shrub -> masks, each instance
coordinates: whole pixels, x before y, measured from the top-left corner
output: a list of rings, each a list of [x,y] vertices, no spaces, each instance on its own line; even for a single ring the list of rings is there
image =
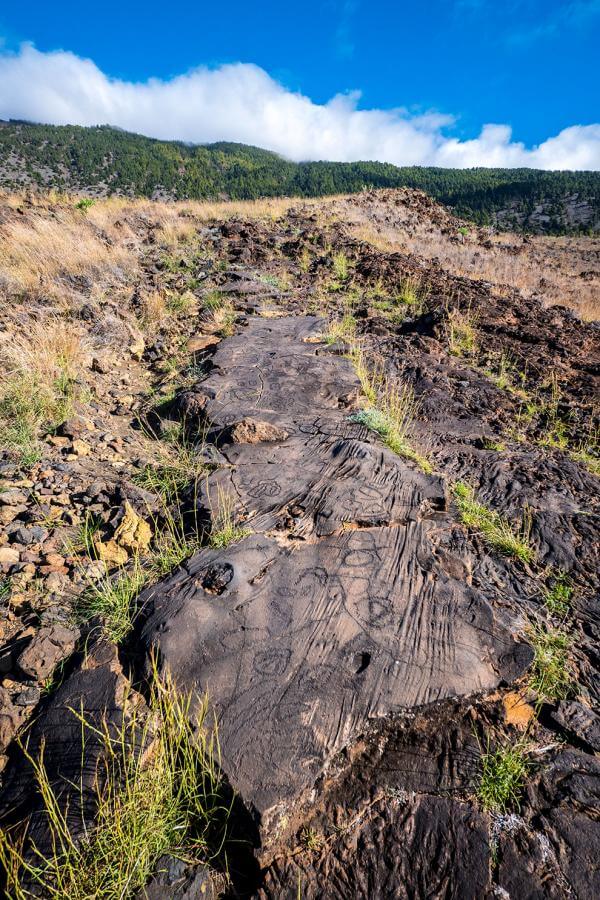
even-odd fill
[[[76,208],[84,212],[93,206],[95,202],[93,198],[83,197],[75,204]]]

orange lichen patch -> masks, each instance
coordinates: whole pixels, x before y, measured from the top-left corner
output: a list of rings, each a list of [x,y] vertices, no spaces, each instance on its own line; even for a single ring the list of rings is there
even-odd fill
[[[515,692],[510,692],[503,697],[505,720],[506,724],[513,725],[518,728],[526,728],[529,723],[534,716],[535,712],[532,706],[524,700],[523,695]]]

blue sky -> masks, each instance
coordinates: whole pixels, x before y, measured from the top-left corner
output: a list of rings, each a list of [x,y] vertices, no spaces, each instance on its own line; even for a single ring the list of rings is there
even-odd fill
[[[373,0],[309,0],[286,7],[281,2],[165,3],[104,0],[102,4],[30,1],[0,9],[0,37],[5,61],[18,56],[21,43],[30,41],[41,54],[62,50],[92,61],[104,76],[124,82],[145,82],[152,77],[167,81],[201,65],[217,70],[227,63],[253,63],[289,92],[298,93],[320,106],[338,95],[357,90],[352,100],[354,111],[402,109],[401,116],[421,127],[419,115],[435,113],[448,118],[425,118],[425,129],[463,141],[477,139],[484,124],[498,123],[512,128],[511,142],[523,142],[528,149],[574,126],[590,126],[600,121],[598,63],[600,40],[600,0],[553,2],[538,0],[448,0],[422,4]],[[24,117],[37,109],[31,98],[9,100],[5,94],[15,82],[0,80],[0,115],[18,112],[17,102],[21,103]],[[17,93],[41,91],[30,67],[21,77],[30,79]],[[194,138],[187,128],[173,137]],[[60,81],[57,91],[68,90]],[[588,140],[590,132],[579,132]]]

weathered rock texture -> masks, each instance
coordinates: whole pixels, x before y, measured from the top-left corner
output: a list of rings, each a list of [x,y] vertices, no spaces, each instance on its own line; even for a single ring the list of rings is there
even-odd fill
[[[140,604],[148,617],[141,636],[147,653],[158,647],[160,659],[182,686],[208,692],[218,712],[224,767],[235,787],[261,816],[265,840],[277,833],[273,814],[289,817],[290,807],[312,785],[336,753],[363,732],[369,720],[445,698],[487,691],[522,674],[531,658],[528,646],[516,640],[483,598],[470,588],[463,563],[452,554],[453,517],[447,512],[443,483],[369,439],[365,429],[348,421],[359,387],[350,362],[327,351],[325,344],[313,341],[325,324],[313,319],[256,320],[216,352],[213,372],[200,388],[208,400],[204,409],[212,434],[225,436],[221,449],[231,466],[211,475],[202,501],[218,521],[218,506],[224,496],[234,497],[237,513],[252,534],[225,550],[202,550],[171,577],[141,595]],[[228,444],[226,431],[251,417],[283,430],[285,440],[246,444]]]

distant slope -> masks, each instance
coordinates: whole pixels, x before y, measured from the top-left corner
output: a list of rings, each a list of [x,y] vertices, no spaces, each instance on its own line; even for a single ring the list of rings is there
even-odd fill
[[[208,145],[190,145],[179,142],[155,140],[106,126],[92,127],[34,125],[17,122],[0,122],[0,186],[10,190],[36,186],[101,196],[113,193],[175,199],[216,198],[248,199],[267,196],[317,196],[358,191],[366,187],[417,187],[454,209],[455,213],[479,222],[549,233],[600,231],[600,172],[550,172],[528,169],[450,169],[419,167],[397,167],[388,163],[368,162],[347,163],[327,162],[292,163],[272,152],[241,144],[220,142]]]

